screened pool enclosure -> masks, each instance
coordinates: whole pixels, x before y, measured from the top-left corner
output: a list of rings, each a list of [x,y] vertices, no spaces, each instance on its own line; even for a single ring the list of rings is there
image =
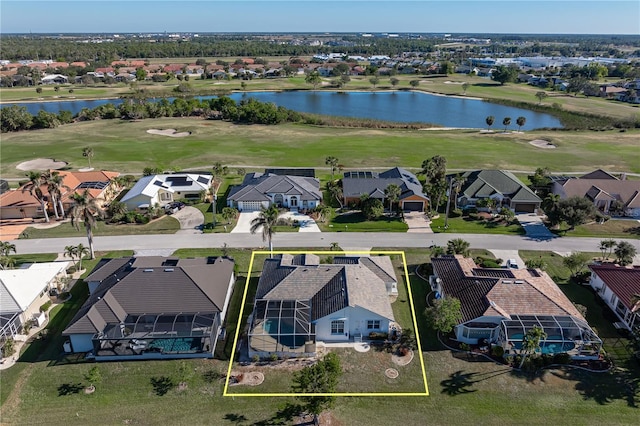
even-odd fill
[[[505,350],[505,354],[518,354],[522,347],[522,343],[527,331],[536,326],[541,327],[547,336],[540,343],[540,353],[545,354],[568,353],[574,358],[598,359],[602,346],[602,341],[585,321],[572,316],[547,316],[525,315],[512,315],[510,320],[503,320],[500,325],[497,341]]]
[[[314,326],[311,322],[311,306],[309,301],[293,300],[257,300],[249,330],[249,354],[262,353],[301,354],[307,352],[306,344],[315,340]]]

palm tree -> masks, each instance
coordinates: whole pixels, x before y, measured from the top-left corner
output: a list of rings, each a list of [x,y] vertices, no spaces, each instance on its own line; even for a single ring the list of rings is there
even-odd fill
[[[84,149],[83,147],[82,155],[85,157],[87,157],[89,165],[89,168],[92,168],[91,163],[91,159],[94,155],[93,149],[90,147],[85,147]]]
[[[511,118],[509,117],[505,117],[503,120],[502,124],[505,126],[505,130],[504,131],[506,132],[508,127],[511,123]]]
[[[62,216],[63,220],[65,215],[62,200],[62,187],[69,191],[72,189],[65,185],[64,184],[64,178],[56,171],[50,171],[43,174],[42,177],[43,182],[47,185],[47,189],[51,199],[54,208],[54,212],[57,220]]]
[[[401,188],[398,185],[394,184],[389,184],[385,189],[385,196],[389,201],[389,211],[391,212],[392,208],[392,204],[398,200],[402,192]]]
[[[12,269],[15,265],[15,259],[9,256],[0,256],[0,269],[4,270],[8,269]]]
[[[485,121],[488,127],[488,130],[490,130],[490,129],[493,124],[495,120],[495,117],[493,116],[489,116],[487,117],[486,117]]]
[[[90,249],[85,246],[81,243],[76,246],[76,254],[78,257],[78,271],[82,271],[82,261],[85,256],[91,253],[93,259],[92,249],[90,252]]]
[[[640,293],[636,293],[634,294],[633,294],[630,300],[631,308],[631,312],[635,313],[636,312],[640,310]]]
[[[342,188],[339,183],[335,182],[331,182],[327,184],[327,186],[328,190],[332,197],[338,202],[341,209],[344,207],[343,200],[343,192]]]
[[[523,339],[521,353],[522,359],[519,368],[522,368],[527,355],[531,354],[536,352],[540,346],[540,341],[547,338],[547,334],[540,326],[534,326],[528,330]]]
[[[333,182],[334,178],[334,173],[338,168],[338,160],[336,157],[332,156],[327,156],[325,160],[325,164],[330,166],[331,170],[331,179]]]
[[[518,126],[518,132],[520,132],[521,128],[526,122],[526,117],[522,116],[521,116],[517,118],[516,122]]]
[[[46,222],[49,222],[49,218],[47,210],[47,201],[42,190],[42,186],[43,180],[41,172],[29,172],[28,176],[29,182],[24,186],[22,190],[23,192],[27,191],[41,204],[44,214]]]
[[[1,241],[0,244],[0,255],[3,256],[8,256],[12,253],[10,252],[16,253],[16,245],[7,241]]]
[[[617,244],[615,240],[611,239],[607,239],[609,240],[604,240],[600,241],[600,243],[599,248],[602,253],[602,258],[603,260],[608,259],[612,255],[613,251]]]
[[[70,257],[75,267],[76,263],[75,258],[77,254],[77,246],[71,245],[67,245],[69,246],[65,246],[64,252],[64,256]]]
[[[446,250],[447,254],[460,254],[466,257],[469,253],[470,243],[465,240],[460,238],[456,238],[448,241]]]
[[[95,255],[93,243],[93,234],[92,230],[97,224],[96,216],[103,216],[103,212],[100,208],[96,199],[92,198],[87,189],[81,194],[76,192],[71,197],[74,203],[71,213],[71,222],[74,227],[79,230],[79,223],[81,220],[84,224],[89,244],[90,255],[90,259],[94,259]]]
[[[325,204],[321,204],[316,208],[317,214],[318,212],[319,219],[321,222],[325,222],[327,218],[331,213],[332,210],[331,207]]]
[[[269,247],[272,257],[273,253],[272,239],[275,232],[275,228],[279,215],[279,210],[274,204],[269,207],[261,210],[258,217],[254,218],[251,222],[250,233],[255,234],[260,229],[261,229],[263,241],[268,240]]]

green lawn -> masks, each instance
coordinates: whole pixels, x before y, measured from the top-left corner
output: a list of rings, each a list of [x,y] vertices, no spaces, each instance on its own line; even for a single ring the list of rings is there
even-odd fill
[[[318,222],[319,229],[324,232],[406,232],[408,227],[400,217],[383,216],[375,220],[367,220],[361,212],[347,212],[347,213],[335,215],[327,222]]]
[[[488,134],[475,131],[435,131],[317,127],[299,124],[286,124],[274,126],[256,125],[236,125],[231,123],[193,118],[164,118],[138,121],[102,120],[65,125],[52,129],[3,134],[0,173],[5,177],[24,177],[24,173],[15,168],[21,162],[41,157],[67,161],[72,169],[86,166],[86,160],[82,155],[83,146],[91,146],[94,151],[93,166],[100,169],[116,170],[122,173],[140,173],[144,167],[155,166],[165,169],[200,168],[209,169],[215,162],[258,169],[268,166],[325,168],[325,157],[330,154],[338,158],[346,169],[400,166],[417,169],[423,161],[437,153],[447,158],[447,167],[452,170],[461,169],[494,168],[513,170],[534,170],[539,167],[546,167],[555,172],[587,171],[600,167],[612,172],[622,171],[640,173],[640,152],[637,148],[638,130],[591,132],[532,131],[521,134]],[[186,138],[172,138],[145,133],[152,128],[172,128],[193,133]],[[544,151],[529,144],[533,139],[550,139],[558,148]]]
[[[172,234],[179,230],[180,226],[178,220],[170,216],[165,216],[143,225],[139,224],[108,224],[104,222],[97,222],[97,226],[93,229],[94,236],[128,235],[161,234]],[[87,235],[82,223],[79,231],[68,222],[65,222],[55,227],[47,229],[41,229],[29,227],[22,233],[21,238],[27,237],[32,239],[43,238],[75,237]]]
[[[245,424],[266,425],[295,423],[287,415],[287,404],[297,402],[290,398],[225,398],[221,397],[227,362],[216,360],[192,360],[183,362],[190,368],[187,389],[181,392],[171,385],[165,395],[158,382],[163,376],[176,383],[182,361],[114,362],[98,364],[103,378],[93,395],[85,395],[82,390],[87,383],[83,376],[94,363],[65,364],[57,362],[61,341],[55,337],[48,345],[32,344],[15,367],[0,372],[0,397],[3,424],[221,424]],[[548,370],[537,376],[523,376],[503,366],[487,362],[471,362],[440,347],[431,331],[421,325],[420,332],[423,345],[430,397],[360,397],[338,398],[331,414],[334,424],[373,426],[395,424],[400,420],[403,424],[535,424],[633,424],[637,423],[639,398],[636,373],[623,370],[610,373],[596,374],[567,370]],[[73,293],[79,297],[65,304],[69,309],[56,311],[52,320],[58,330],[70,319],[86,294],[86,286],[79,286]],[[411,275],[413,297],[418,312],[423,312],[428,286]],[[408,249],[406,255],[410,273],[428,258],[428,250]],[[247,272],[250,250],[228,250],[238,263],[239,276]],[[561,277],[567,275],[553,254],[521,252],[522,257],[543,255],[553,261],[552,274]],[[207,250],[179,250],[178,256],[220,255],[220,248]],[[366,382],[353,361],[347,359],[354,370],[346,372],[347,377]],[[599,325],[598,310],[590,307],[589,320]],[[244,288],[242,282],[233,294],[232,306]],[[565,291],[571,299],[573,291]],[[283,381],[288,376],[278,375]]]
[[[452,233],[495,234],[501,234],[524,235],[525,233],[524,229],[517,223],[509,225],[499,224],[493,222],[489,222],[481,220],[467,220],[467,218],[460,217],[456,218],[449,218],[448,223],[448,227],[445,231],[444,215],[443,214],[438,218],[433,220],[431,224],[431,229],[436,233],[441,233],[445,232]]]
[[[595,223],[591,223],[577,226],[574,230],[561,233],[563,236],[574,237],[600,237],[604,239],[615,238],[640,238],[640,222],[636,220],[624,219],[626,220],[609,220],[603,224]]]

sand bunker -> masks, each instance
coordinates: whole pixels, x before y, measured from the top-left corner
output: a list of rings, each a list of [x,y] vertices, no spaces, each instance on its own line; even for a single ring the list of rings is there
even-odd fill
[[[546,149],[555,149],[556,147],[555,145],[548,141],[540,139],[539,139],[528,142],[532,145],[539,148]]]
[[[176,129],[149,129],[146,133],[173,137],[184,137],[188,136],[192,133],[190,132],[179,132],[178,133]]]
[[[237,372],[231,372],[231,378],[229,384],[232,385],[240,385],[257,386],[263,383],[264,379],[264,374],[260,372],[245,372],[241,373]]]
[[[43,170],[60,169],[66,166],[69,163],[62,161],[57,161],[54,159],[39,158],[17,164],[16,168],[19,170],[26,171],[39,170]]]

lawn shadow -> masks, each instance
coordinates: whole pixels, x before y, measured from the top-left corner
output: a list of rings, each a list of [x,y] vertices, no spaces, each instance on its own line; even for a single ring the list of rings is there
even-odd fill
[[[151,377],[150,381],[156,395],[161,396],[166,395],[175,385],[175,384],[172,378],[165,376],[161,376],[157,377]]]
[[[66,396],[79,393],[84,387],[81,383],[74,383],[76,384],[68,383],[64,383],[59,386],[57,390],[58,390],[58,396]]]
[[[283,407],[278,410],[270,419],[262,420],[254,423],[253,426],[267,426],[284,425],[288,425],[292,424],[292,420],[296,417],[300,415],[304,410],[304,406],[299,404],[291,403],[286,403]]]
[[[241,424],[247,422],[248,420],[245,415],[233,413],[227,413],[223,418],[228,421],[235,424]]]
[[[575,388],[582,396],[584,400],[592,400],[601,405],[606,405],[611,403],[616,400],[625,400],[628,407],[636,408],[640,408],[640,379],[634,370],[621,369],[617,369],[604,373],[592,373],[575,369],[563,369],[550,372],[555,376],[563,379],[575,381]]]
[[[640,226],[635,226],[637,227],[632,227],[628,228],[623,232],[628,233],[634,235],[640,235]]]
[[[476,392],[478,389],[468,389],[474,384],[511,372],[510,368],[499,370],[482,373],[474,372],[468,373],[464,373],[462,369],[450,374],[449,378],[440,382],[440,383],[443,388],[441,393],[446,394],[450,396],[454,396],[462,394]]]

